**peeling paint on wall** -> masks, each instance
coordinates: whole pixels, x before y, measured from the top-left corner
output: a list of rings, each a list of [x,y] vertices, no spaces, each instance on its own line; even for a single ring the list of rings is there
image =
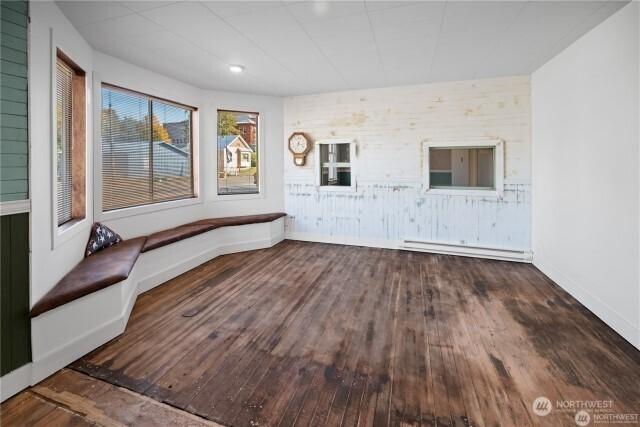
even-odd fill
[[[289,215],[287,232],[317,234],[329,236],[347,236],[367,240],[371,239],[397,241],[404,239],[412,239],[444,242],[468,245],[481,245],[511,249],[529,250],[530,244],[529,238],[530,208],[530,186],[519,184],[506,185],[503,199],[485,198],[473,196],[430,195],[425,193],[421,185],[414,185],[381,182],[359,184],[357,192],[319,192],[313,184],[297,183],[286,184],[285,195],[285,208]]]
[[[353,138],[357,143],[357,192],[320,192],[314,185],[315,169],[313,153],[308,156],[306,167],[294,167],[289,157],[285,162],[285,208],[289,216],[287,232],[302,235],[334,237],[349,237],[365,240],[397,241],[404,239],[413,239],[524,250],[530,249],[530,81],[528,76],[471,81],[442,83],[293,97],[285,99],[285,137],[296,131],[308,132],[314,139],[335,138]],[[424,140],[442,138],[450,139],[488,136],[505,140],[505,190],[503,199],[473,196],[428,194],[422,187],[424,170],[423,147]]]

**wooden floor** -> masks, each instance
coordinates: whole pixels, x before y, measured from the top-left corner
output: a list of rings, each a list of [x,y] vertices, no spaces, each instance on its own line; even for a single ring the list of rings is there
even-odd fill
[[[468,425],[495,426],[560,425],[575,426],[574,413],[555,410],[543,418],[532,413],[533,400],[543,395],[553,402],[567,400],[612,400],[615,413],[640,413],[640,353],[531,265],[401,251],[288,241],[268,249],[223,256],[205,264],[145,294],[138,299],[125,333],[70,366],[64,373],[87,379],[64,382],[53,377],[30,392],[54,405],[61,395],[83,395],[108,413],[110,396],[83,392],[93,382],[108,385],[145,401],[162,402],[162,410],[169,408],[228,426],[279,425],[287,426],[348,425]],[[108,415],[113,419],[126,419],[127,405],[121,404]],[[25,393],[3,404],[3,412],[24,398]],[[12,421],[20,425],[15,409]]]

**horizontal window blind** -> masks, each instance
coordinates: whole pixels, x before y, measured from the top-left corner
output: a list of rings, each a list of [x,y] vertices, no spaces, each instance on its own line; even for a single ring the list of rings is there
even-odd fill
[[[56,72],[56,152],[57,174],[56,196],[57,198],[57,213],[58,225],[62,225],[72,219],[72,200],[73,196],[72,163],[72,92],[73,70],[66,64],[58,58]]]
[[[101,142],[102,146],[102,196],[103,212],[112,210],[186,198],[194,197],[192,158],[192,110],[188,108],[163,101],[141,94],[103,85],[102,92]]]

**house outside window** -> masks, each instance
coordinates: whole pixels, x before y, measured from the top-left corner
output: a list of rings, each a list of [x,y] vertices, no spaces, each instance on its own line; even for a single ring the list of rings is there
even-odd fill
[[[184,199],[195,198],[193,156],[193,134],[192,121],[195,108],[103,83],[101,91],[101,103],[102,212],[107,212],[122,209]]]
[[[217,186],[219,195],[256,194],[260,192],[259,169],[259,137],[258,133],[259,121],[259,114],[255,113],[226,110],[219,110],[217,128]]]

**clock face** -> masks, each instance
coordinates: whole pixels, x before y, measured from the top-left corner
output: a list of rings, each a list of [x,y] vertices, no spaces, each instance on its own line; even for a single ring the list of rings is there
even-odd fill
[[[304,135],[296,134],[290,139],[289,144],[291,150],[295,153],[300,154],[306,151],[308,146],[308,142]]]

